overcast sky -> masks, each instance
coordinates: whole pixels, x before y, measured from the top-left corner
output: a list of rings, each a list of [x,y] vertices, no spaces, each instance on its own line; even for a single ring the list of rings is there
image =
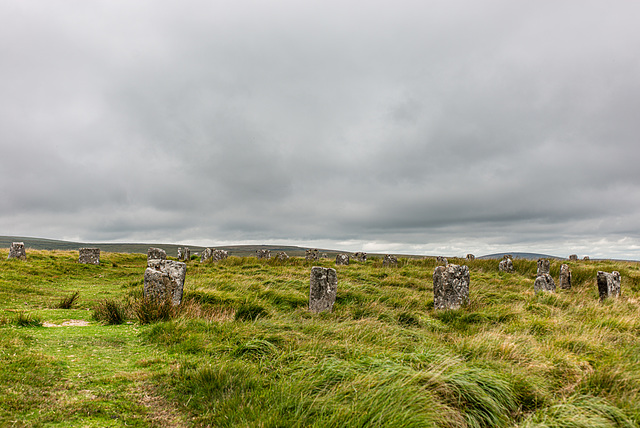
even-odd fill
[[[387,0],[304,0],[164,1],[160,0],[48,1],[0,1],[0,234],[95,242],[157,242],[207,245],[276,243],[357,251],[442,255],[486,254],[503,251],[640,259],[640,1]]]

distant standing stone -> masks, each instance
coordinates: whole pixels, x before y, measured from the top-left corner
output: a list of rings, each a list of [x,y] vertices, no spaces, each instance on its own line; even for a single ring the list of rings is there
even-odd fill
[[[305,260],[310,261],[318,261],[319,259],[319,250],[317,249],[307,249],[305,252]]]
[[[367,253],[363,252],[356,252],[353,256],[356,261],[361,262],[366,262],[367,257]]]
[[[504,258],[499,264],[499,271],[508,272],[508,273],[512,273],[514,272],[514,268],[513,263],[511,258]]]
[[[190,261],[191,257],[190,249],[188,247],[184,247],[183,255],[184,257],[184,261],[186,262]]]
[[[336,257],[336,265],[349,265],[350,258],[349,257],[347,254],[338,254]]]
[[[211,258],[213,253],[213,249],[211,248],[205,248],[202,253],[200,262],[202,263],[205,262]]]
[[[437,256],[436,259],[436,263],[446,266],[448,263],[448,259],[442,256]]]
[[[174,306],[180,304],[183,294],[184,283],[186,275],[186,263],[177,261],[153,259],[148,262],[147,268],[144,274],[144,287],[143,292],[145,297],[158,301],[159,300],[170,299]]]
[[[540,276],[544,274],[549,274],[550,272],[550,261],[546,259],[538,259],[537,264],[537,275],[535,276]]]
[[[84,264],[89,264],[100,265],[100,248],[79,248],[79,263]]]
[[[165,260],[166,260],[167,256],[166,251],[162,249],[153,247],[149,247],[147,256],[148,260],[154,259]]]
[[[473,254],[467,254],[466,257],[467,260],[475,260],[475,255]]]
[[[384,256],[383,262],[383,266],[395,267],[398,263],[397,256],[388,254]]]
[[[328,259],[328,257],[327,253],[322,253],[320,257],[320,258],[324,259]]]
[[[534,293],[545,292],[555,292],[556,286],[554,281],[550,274],[546,273],[542,273],[544,274],[538,276],[535,281],[534,286]]]
[[[183,260],[184,256],[183,249],[182,247],[178,247],[177,252],[177,258],[179,261]]]
[[[566,264],[562,264],[560,268],[559,284],[559,288],[562,289],[571,289],[571,281],[572,277],[571,272],[568,265]]]
[[[312,267],[310,278],[310,286],[309,309],[311,311],[317,313],[326,311],[331,312],[336,299],[337,289],[337,274],[335,269],[319,267]]]
[[[211,257],[210,259],[214,262],[224,260],[228,258],[228,252],[225,250],[217,249],[213,249],[212,252]]]
[[[276,254],[276,259],[282,261],[290,259],[286,252],[282,251]]]
[[[597,271],[597,280],[599,295],[601,301],[607,298],[616,298],[620,296],[621,290],[621,277],[619,272],[615,271],[609,273],[601,271]]]
[[[569,260],[572,261],[576,261],[578,260],[578,256],[575,254],[573,254],[569,256]]]
[[[590,257],[588,256],[584,256],[583,259],[585,261],[589,261],[590,259]]]
[[[451,264],[444,266],[437,266],[434,271],[433,276],[434,308],[441,310],[459,309],[469,303],[469,292],[470,276],[468,267]]]
[[[271,257],[271,255],[270,250],[266,249],[260,249],[256,251],[256,255],[258,259],[270,259]]]
[[[17,258],[15,259],[25,260],[27,259],[26,255],[25,246],[23,242],[13,242],[10,247],[9,252],[8,259]]]

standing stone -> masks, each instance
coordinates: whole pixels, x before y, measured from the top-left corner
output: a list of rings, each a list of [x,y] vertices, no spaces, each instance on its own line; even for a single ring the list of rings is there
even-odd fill
[[[514,268],[512,260],[513,259],[505,257],[499,264],[499,271],[508,272],[508,273],[512,273],[514,272]]]
[[[348,255],[346,254],[338,254],[336,257],[336,262],[335,260],[336,265],[349,265],[350,259]]]
[[[289,257],[286,252],[282,251],[281,251],[276,254],[276,259],[280,261],[284,261],[289,259]]]
[[[228,257],[228,252],[225,250],[217,249],[213,249],[212,252],[211,259],[214,263],[215,262],[227,259]]]
[[[184,283],[186,275],[186,263],[177,261],[153,259],[148,262],[147,268],[144,274],[144,290],[143,288],[144,297],[157,301],[161,301],[169,298],[174,306],[180,304],[183,294]]]
[[[578,256],[575,254],[573,254],[569,256],[569,260],[572,261],[576,261],[578,260]]]
[[[619,272],[615,271],[609,273],[601,271],[597,271],[597,280],[599,295],[601,301],[607,298],[616,298],[620,296],[621,288],[621,277]]]
[[[316,313],[327,311],[331,312],[336,299],[337,287],[337,274],[335,269],[330,268],[316,267],[315,266],[311,268],[310,285],[309,310]]]
[[[440,265],[446,266],[448,263],[448,259],[442,256],[437,256],[436,259],[436,263],[438,263]]]
[[[322,259],[328,259],[328,257],[327,253],[322,253],[320,257]]]
[[[148,255],[147,259],[149,260],[153,259],[166,260],[167,256],[166,251],[162,249],[158,248],[150,247],[148,250]]]
[[[100,265],[100,248],[79,248],[79,263],[85,264],[89,264]]]
[[[188,247],[184,247],[183,255],[184,257],[184,261],[186,262],[190,261],[191,257],[190,249]]]
[[[177,258],[180,262],[181,261],[185,259],[185,252],[183,248],[182,247],[178,247],[177,252]]]
[[[590,260],[589,256],[584,256],[583,259],[585,261],[589,261]]]
[[[545,292],[555,292],[556,286],[554,281],[550,274],[544,273],[538,276],[535,281],[534,286],[534,293]]]
[[[367,256],[368,255],[364,252],[356,252],[353,256],[356,261],[361,262],[366,262]]]
[[[270,250],[266,249],[260,249],[256,251],[256,255],[258,259],[267,259],[267,260],[271,258],[271,255]]]
[[[537,275],[535,276],[540,276],[544,274],[549,274],[550,272],[550,261],[546,259],[538,259],[537,264]]]
[[[8,260],[14,258],[22,260],[26,260],[26,254],[25,247],[23,242],[13,242],[9,250]]]
[[[211,248],[206,248],[202,251],[200,263],[201,263],[205,262],[211,258],[213,253],[213,249]]]
[[[562,264],[560,268],[559,284],[559,288],[564,289],[571,289],[571,279],[572,277],[571,272],[568,265],[566,264]]]
[[[317,249],[307,249],[305,252],[305,260],[310,261],[318,261],[319,259],[319,250]]]
[[[466,257],[467,260],[475,260],[475,255],[473,254],[467,254]]]
[[[384,256],[383,262],[383,266],[397,266],[398,263],[397,256],[388,254]]]
[[[433,276],[434,308],[447,310],[452,309],[459,309],[469,303],[469,292],[470,276],[468,267],[464,265],[462,266],[451,264],[444,266],[437,266],[434,271]]]

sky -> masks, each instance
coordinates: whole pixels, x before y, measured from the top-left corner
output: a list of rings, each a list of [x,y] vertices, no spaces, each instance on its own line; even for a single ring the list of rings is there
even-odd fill
[[[248,0],[220,1],[113,0],[81,1],[16,0],[0,2],[0,234],[91,242],[155,242],[213,246],[237,244],[284,244],[352,251],[454,256],[503,252],[537,252],[564,257],[571,255],[640,260],[640,1],[392,0]]]

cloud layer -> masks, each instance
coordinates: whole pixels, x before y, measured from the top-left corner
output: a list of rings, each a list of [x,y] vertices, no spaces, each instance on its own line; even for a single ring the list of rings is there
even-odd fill
[[[635,23],[640,4],[625,1],[605,5],[598,1],[536,2],[410,1],[336,2],[259,1],[211,2],[192,0],[179,3],[165,1],[53,2],[35,1],[0,4],[0,133],[2,137],[0,219],[1,234],[100,241],[163,241],[207,244],[276,242],[359,250],[454,255],[500,251],[540,251],[560,255],[575,253],[597,257],[640,258],[640,172],[638,168],[640,124],[640,31]]]

